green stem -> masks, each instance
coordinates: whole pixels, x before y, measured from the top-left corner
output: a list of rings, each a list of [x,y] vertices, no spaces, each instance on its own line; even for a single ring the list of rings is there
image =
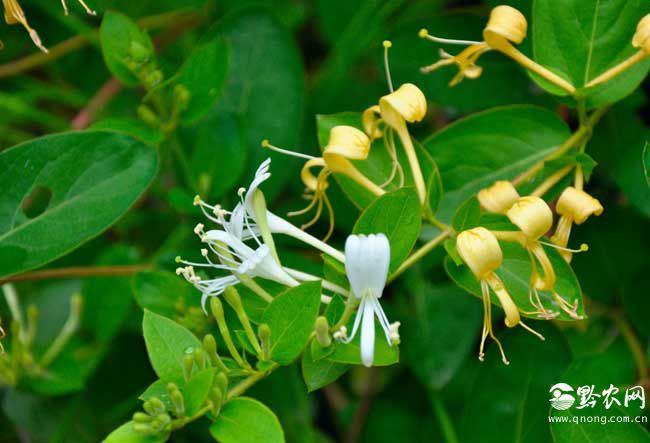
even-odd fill
[[[272,366],[265,372],[259,372],[249,376],[230,390],[227,395],[228,400],[243,394],[250,387],[260,380],[265,377],[279,366],[276,364]]]
[[[67,344],[77,330],[79,325],[83,300],[80,294],[74,294],[70,300],[70,311],[69,316],[59,334],[52,343],[41,359],[39,366],[43,369],[47,368],[56,358]]]
[[[434,413],[439,422],[444,438],[447,443],[458,443],[459,441],[453,423],[450,418],[443,400],[439,394],[439,393],[431,391],[430,395]]]
[[[405,271],[425,256],[446,239],[453,234],[453,230],[451,227],[447,227],[437,236],[423,245],[423,246],[408,257],[388,279],[388,284],[394,280]]]

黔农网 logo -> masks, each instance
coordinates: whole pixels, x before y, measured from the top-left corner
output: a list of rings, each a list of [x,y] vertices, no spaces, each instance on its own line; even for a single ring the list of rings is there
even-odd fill
[[[575,401],[575,397],[571,393],[575,391],[572,387],[567,384],[563,383],[557,383],[551,387],[549,392],[552,394],[552,398],[549,400],[552,407],[558,410],[565,410],[569,408],[573,405]]]

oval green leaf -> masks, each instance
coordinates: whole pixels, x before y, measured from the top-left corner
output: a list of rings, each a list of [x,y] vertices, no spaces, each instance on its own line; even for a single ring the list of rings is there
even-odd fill
[[[185,383],[182,364],[185,353],[192,349],[202,347],[201,343],[189,330],[169,319],[149,311],[145,310],[143,321],[143,333],[148,354],[153,368],[159,378],[166,382],[173,382],[181,385]]]
[[[221,443],[285,443],[284,432],[275,414],[267,407],[258,401],[247,397],[239,397],[226,402],[217,419],[210,427],[210,434]]]
[[[538,107],[517,105],[492,109],[457,121],[429,138],[423,144],[437,164],[442,178],[444,192],[437,217],[446,222],[450,221],[456,209],[467,199],[481,189],[500,179],[511,179],[558,147],[570,134],[568,127],[556,114]]]
[[[106,131],[87,131],[45,136],[20,145],[0,153],[0,187],[3,191],[0,197],[0,277],[39,267],[69,252],[100,233],[116,222],[148,187],[157,172],[157,153],[149,147],[125,135]]]
[[[288,289],[279,295],[275,297],[262,316],[262,323],[267,323],[271,331],[271,360],[281,364],[289,364],[297,358],[305,347],[312,331],[317,317],[320,304],[321,286],[320,281],[308,282],[296,287]]]

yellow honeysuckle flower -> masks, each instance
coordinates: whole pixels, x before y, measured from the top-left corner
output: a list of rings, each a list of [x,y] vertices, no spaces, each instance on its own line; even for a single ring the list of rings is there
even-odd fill
[[[559,86],[566,91],[573,94],[576,89],[568,82],[532,60],[516,49],[512,44],[519,45],[527,35],[527,22],[523,14],[515,8],[505,5],[501,5],[492,9],[488,22],[483,31],[484,41],[456,40],[436,37],[432,35],[425,29],[421,29],[418,34],[420,38],[424,38],[438,43],[469,46],[457,55],[453,56],[440,49],[441,60],[431,65],[421,68],[422,73],[429,73],[443,66],[455,64],[459,67],[459,72],[448,84],[453,87],[465,78],[476,79],[482,74],[482,68],[475,63],[481,55],[492,50],[496,50],[508,56],[526,68],[536,73]]]
[[[402,85],[396,90],[380,98],[379,103],[379,110],[382,121],[390,131],[383,130],[387,148],[393,160],[393,171],[388,182],[392,181],[396,169],[401,168],[398,162],[394,140],[393,132],[397,134],[405,151],[412,173],[416,189],[420,199],[420,203],[424,204],[426,197],[426,187],[412,139],[408,131],[407,123],[419,122],[425,117],[427,110],[427,104],[425,96],[418,87],[409,83]],[[377,109],[374,106],[368,109]]]
[[[456,240],[457,252],[470,269],[476,278],[480,281],[484,307],[484,322],[479,353],[479,358],[482,362],[484,358],[484,344],[488,335],[496,342],[500,349],[503,362],[509,364],[502,345],[493,332],[491,320],[491,312],[490,289],[494,292],[503,308],[506,316],[505,321],[506,326],[510,328],[519,325],[544,341],[544,337],[523,323],[520,316],[519,310],[508,293],[502,281],[495,272],[502,265],[503,257],[501,249],[495,235],[484,227],[477,227],[460,233]]]
[[[554,244],[563,248],[567,247],[573,222],[578,225],[583,223],[592,215],[600,216],[604,210],[600,202],[585,192],[574,187],[567,187],[560,196],[556,205],[556,212],[561,216],[551,240]],[[567,249],[560,249],[560,253],[567,262],[570,262],[572,258],[572,252]]]
[[[289,216],[301,215],[316,207],[315,216],[308,222],[303,225],[301,229],[306,229],[316,223],[322,213],[323,205],[327,207],[329,215],[329,229],[324,239],[329,238],[334,228],[334,218],[333,209],[326,193],[329,184],[327,180],[331,173],[339,173],[348,177],[375,195],[383,195],[385,191],[369,179],[354,166],[351,160],[365,160],[368,156],[370,148],[370,140],[366,134],[354,127],[341,125],[333,127],[330,131],[329,143],[324,148],[322,157],[315,157],[282,149],[272,145],[266,140],[262,141],[262,146],[282,153],[308,159],[301,171],[301,179],[306,188],[306,195],[311,201],[304,209],[288,213]],[[313,167],[321,167],[317,175],[312,172]]]
[[[21,24],[28,32],[34,44],[45,53],[49,51],[43,44],[36,30],[33,29],[29,24],[25,14],[22,8],[17,0],[2,0],[4,11],[5,22],[10,25],[17,24]],[[83,0],[78,0],[78,1],[89,15],[96,15],[95,11],[90,9]],[[66,0],[60,0],[64,9],[65,14],[68,15],[68,10]]]
[[[572,306],[554,290],[556,279],[555,271],[542,245],[543,244],[554,247],[558,246],[539,240],[551,229],[553,222],[553,215],[551,210],[544,200],[535,196],[526,196],[518,199],[506,213],[510,221],[519,228],[520,232],[496,232],[497,238],[518,242],[528,251],[532,266],[532,271],[529,290],[530,303],[538,310],[533,313],[539,315],[543,318],[553,318],[559,314],[548,310],[543,306],[539,297],[538,290],[544,290],[552,292],[554,298],[562,310],[569,314],[573,319],[582,319],[576,314],[577,302]],[[541,275],[538,270],[537,263],[541,268]]]
[[[381,114],[379,105],[375,105],[366,109],[362,114],[362,125],[366,134],[373,140],[377,139],[382,137],[384,133],[380,126],[381,120]]]
[[[477,197],[482,207],[489,212],[504,214],[520,197],[515,187],[511,182],[503,180],[499,180],[489,187],[479,191]]]

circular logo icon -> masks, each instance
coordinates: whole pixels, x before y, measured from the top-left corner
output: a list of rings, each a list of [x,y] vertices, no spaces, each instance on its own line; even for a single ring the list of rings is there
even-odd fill
[[[557,383],[551,387],[549,391],[552,395],[552,398],[549,400],[552,407],[558,410],[565,410],[569,408],[573,405],[575,401],[575,397],[569,393],[574,391],[572,387],[567,384],[563,383]]]

